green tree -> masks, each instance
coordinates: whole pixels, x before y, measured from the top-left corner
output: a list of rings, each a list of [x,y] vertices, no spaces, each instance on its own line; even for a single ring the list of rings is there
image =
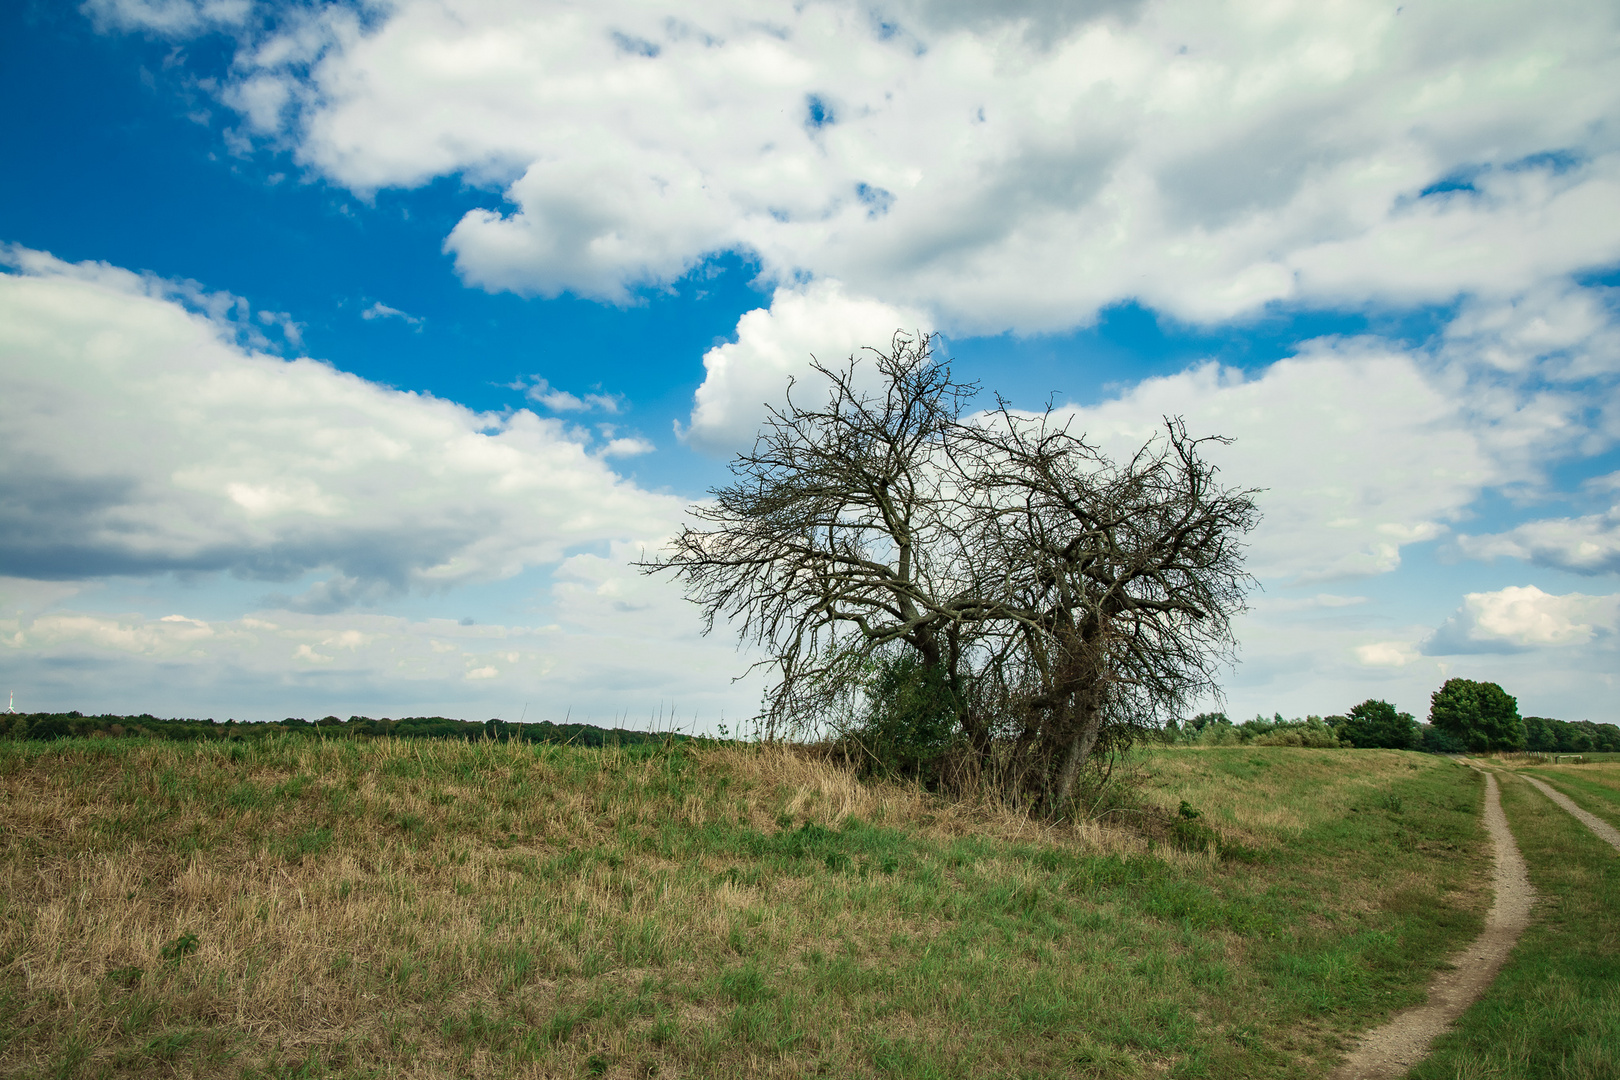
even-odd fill
[[[1418,744],[1418,725],[1412,714],[1397,711],[1393,705],[1384,700],[1370,699],[1353,707],[1338,728],[1338,737],[1356,748],[1381,748],[1410,749]]]
[[[1524,718],[1527,738],[1525,749],[1536,752],[1554,752],[1558,750],[1559,721],[1541,717],[1530,716]]]
[[[1430,723],[1437,729],[1453,737],[1470,752],[1511,751],[1524,749],[1527,729],[1518,714],[1517,701],[1497,684],[1463,679],[1450,679],[1431,696]]]

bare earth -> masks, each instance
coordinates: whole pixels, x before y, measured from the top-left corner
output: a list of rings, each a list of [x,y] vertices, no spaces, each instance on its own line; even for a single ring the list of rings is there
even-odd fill
[[[1431,1042],[1489,987],[1528,922],[1535,894],[1530,885],[1524,863],[1501,808],[1499,790],[1495,777],[1486,773],[1485,821],[1493,844],[1495,859],[1493,882],[1495,898],[1487,917],[1485,932],[1453,960],[1455,967],[1434,977],[1425,1003],[1397,1013],[1388,1023],[1365,1034],[1345,1062],[1331,1074],[1331,1080],[1378,1080],[1400,1077],[1427,1055]]]
[[[1577,805],[1566,796],[1534,778],[1525,775],[1524,779],[1577,819],[1598,837],[1620,850],[1620,831]]]

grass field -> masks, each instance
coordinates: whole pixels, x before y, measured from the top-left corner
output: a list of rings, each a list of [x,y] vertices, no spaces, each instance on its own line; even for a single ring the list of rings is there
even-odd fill
[[[830,766],[778,748],[699,746],[637,752],[450,742],[329,742],[284,738],[250,746],[97,740],[0,744],[0,1073],[9,1076],[894,1076],[1308,1077],[1322,1074],[1350,1032],[1418,999],[1430,971],[1480,929],[1484,854],[1478,774],[1450,761],[1402,752],[1253,748],[1161,749],[1129,763],[1141,796],[1100,795],[1094,820],[1048,827],[990,807],[943,803],[910,787],[862,784]]]
[[[1468,1080],[1488,1077],[1503,1080],[1610,1080],[1620,1076],[1620,923],[1614,915],[1620,900],[1620,854],[1549,799],[1513,774],[1523,771],[1559,789],[1591,813],[1620,825],[1620,764],[1532,768],[1491,761],[1502,781],[1503,806],[1540,897],[1533,921],[1494,984],[1451,1033],[1437,1042],[1434,1055],[1412,1073],[1412,1080]]]

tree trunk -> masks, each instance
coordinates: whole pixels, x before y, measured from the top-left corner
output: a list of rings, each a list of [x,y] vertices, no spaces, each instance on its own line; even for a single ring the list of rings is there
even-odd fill
[[[1067,804],[1071,797],[1080,769],[1090,755],[1099,734],[1102,716],[1100,708],[1086,708],[1080,727],[1070,742],[1059,770],[1051,809],[1055,811]]]

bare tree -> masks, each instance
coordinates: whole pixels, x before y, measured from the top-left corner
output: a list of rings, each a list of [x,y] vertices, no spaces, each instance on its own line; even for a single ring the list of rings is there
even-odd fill
[[[1035,417],[1015,413],[1004,402],[979,423],[964,427],[953,451],[969,498],[964,508],[974,537],[965,550],[978,562],[974,576],[996,597],[993,635],[1001,642],[977,678],[999,690],[1020,782],[1054,807],[1067,803],[1080,770],[1107,729],[1119,736],[1164,722],[1197,696],[1218,691],[1214,675],[1233,647],[1230,618],[1242,610],[1250,577],[1243,571],[1240,538],[1259,521],[1251,491],[1223,490],[1199,446],[1224,439],[1192,439],[1179,419],[1166,419],[1164,432],[1123,463],[1114,463],[1049,410]]]
[[[964,420],[977,386],[953,382],[948,367],[932,359],[930,338],[897,334],[887,352],[872,350],[883,391],[860,390],[856,356],[839,369],[815,365],[830,387],[824,406],[803,406],[791,385],[785,406],[771,409],[753,449],[732,461],[733,484],[717,489],[663,558],[642,565],[679,576],[712,630],[717,616],[734,622],[742,639],[762,646],[777,677],[767,695],[765,718],[771,729],[803,733],[847,707],[876,660],[913,654],[923,671],[948,688],[965,754],[982,765],[1001,755],[1018,791],[1055,810],[1068,802],[1081,768],[1101,743],[1156,724],[1191,696],[1214,689],[1214,673],[1231,646],[1230,617],[1244,608],[1240,537],[1258,520],[1250,492],[1223,490],[1179,420],[1124,464],[1116,464],[1048,412],[1028,417],[1006,406]]]
[[[775,729],[804,730],[858,678],[863,660],[887,644],[904,643],[931,665],[950,667],[944,630],[952,615],[941,599],[956,538],[947,519],[942,452],[975,388],[951,382],[948,368],[929,362],[930,339],[896,334],[889,352],[874,357],[885,387],[881,396],[857,389],[857,359],[837,369],[814,365],[831,387],[822,407],[802,405],[792,384],[784,407],[771,409],[753,448],[732,461],[733,483],[713,491],[714,502],[693,508],[700,526],[685,527],[666,558],[642,565],[649,571],[669,570],[685,581],[689,597],[701,605],[709,630],[718,616],[734,621],[743,640],[762,645],[778,675],[767,697],[766,721]]]

